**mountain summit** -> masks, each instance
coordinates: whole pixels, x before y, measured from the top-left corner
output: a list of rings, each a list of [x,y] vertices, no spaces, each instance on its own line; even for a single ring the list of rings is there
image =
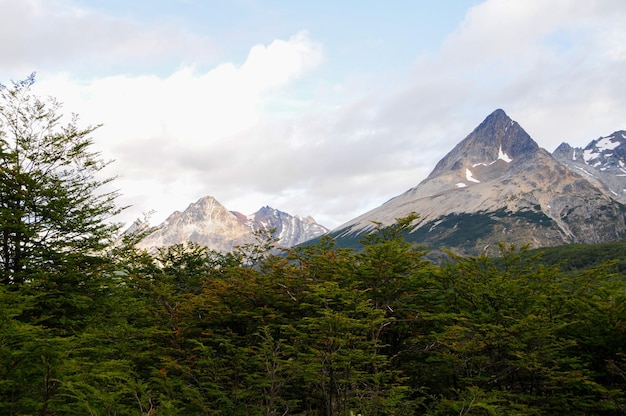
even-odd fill
[[[504,166],[499,160],[509,163],[514,159],[520,159],[535,152],[540,148],[537,144],[521,127],[518,123],[510,119],[503,110],[499,109],[491,113],[488,117],[437,164],[425,182],[448,171],[454,171],[463,168],[466,163],[476,166],[490,166],[497,162]]]
[[[533,140],[518,123],[510,119],[503,110],[498,109],[491,114],[437,164],[428,177],[415,187],[332,231],[340,244],[347,244],[374,229],[374,222],[389,225],[412,212],[419,214],[407,238],[433,248],[448,248],[463,254],[479,254],[489,250],[496,252],[498,242],[537,247],[577,242],[596,243],[626,237],[625,208],[581,175],[563,165]]]
[[[579,172],[591,182],[595,184],[610,196],[626,205],[626,131],[622,130],[614,132],[610,135],[593,140],[584,148],[574,148],[564,142],[553,152],[553,156],[562,163],[574,170]]]
[[[293,216],[268,206],[262,208],[254,214],[245,215],[235,211],[229,211],[212,196],[206,196],[191,204],[182,212],[177,211],[172,214],[150,234],[141,241],[137,246],[144,248],[167,246],[187,242],[194,242],[220,252],[231,252],[235,247],[256,242],[255,232],[261,230],[274,230],[272,237],[277,239],[276,246],[281,247],[290,247],[325,234],[328,230],[310,217],[304,219],[298,216]]]

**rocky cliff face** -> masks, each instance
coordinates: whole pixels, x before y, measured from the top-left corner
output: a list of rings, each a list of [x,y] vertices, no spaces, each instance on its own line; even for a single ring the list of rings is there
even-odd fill
[[[281,247],[291,247],[300,244],[313,238],[318,237],[330,231],[319,224],[310,216],[303,218],[298,215],[294,216],[270,207],[266,206],[255,213],[247,217],[246,224],[255,231],[275,229],[273,236],[278,239],[278,245]]]
[[[626,205],[626,131],[621,130],[605,137],[601,137],[592,141],[584,148],[574,148],[564,142],[553,152],[553,156],[559,161],[571,169],[578,172],[608,195]]]
[[[220,252],[231,252],[235,247],[255,242],[255,231],[263,229],[269,230],[274,229],[273,237],[278,239],[277,246],[282,247],[291,247],[326,233],[328,229],[316,223],[311,217],[303,218],[291,215],[269,207],[262,208],[254,214],[247,216],[235,211],[229,211],[213,197],[207,196],[191,204],[182,212],[174,212],[153,232],[140,242],[139,247],[147,248],[167,246],[190,241]]]
[[[420,214],[407,238],[432,248],[445,247],[463,254],[495,253],[498,241],[534,247],[548,246],[576,242],[596,243],[626,237],[624,207],[580,174],[559,163],[549,152],[540,148],[521,127],[501,110],[496,110],[439,162],[429,176],[418,185],[375,209],[337,228],[331,232],[339,241],[357,238],[359,234],[373,231],[372,220],[390,225],[398,218],[413,212]]]

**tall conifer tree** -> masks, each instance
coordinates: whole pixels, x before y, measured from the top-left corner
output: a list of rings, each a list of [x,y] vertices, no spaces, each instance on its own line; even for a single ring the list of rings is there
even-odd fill
[[[0,85],[0,281],[5,284],[20,284],[34,271],[44,269],[56,269],[64,254],[89,254],[103,248],[119,227],[105,221],[121,210],[115,206],[116,192],[100,192],[101,188],[114,178],[98,179],[95,175],[108,165],[98,152],[91,151],[92,139],[89,135],[100,126],[79,127],[76,114],[64,125],[60,111],[62,106],[55,98],[42,99],[30,91],[35,79],[33,74],[23,81],[13,82],[12,86]]]

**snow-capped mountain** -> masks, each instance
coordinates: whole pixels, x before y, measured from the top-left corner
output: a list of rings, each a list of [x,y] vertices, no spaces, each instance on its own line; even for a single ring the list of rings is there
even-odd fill
[[[319,224],[310,216],[303,218],[298,215],[292,216],[291,215],[268,206],[265,206],[258,211],[251,215],[247,216],[246,224],[255,231],[275,229],[273,236],[278,239],[278,245],[281,247],[291,247],[320,236],[328,232],[327,228]]]
[[[190,205],[182,212],[177,211],[172,214],[150,234],[139,243],[139,247],[146,248],[167,246],[190,241],[220,252],[229,252],[238,246],[256,242],[255,232],[262,229],[270,230],[275,229],[272,236],[278,239],[276,246],[281,247],[290,247],[325,234],[329,230],[319,224],[311,217],[292,216],[284,212],[265,206],[255,213],[250,215],[244,215],[235,211],[229,211],[213,197],[207,196]]]
[[[622,203],[626,204],[626,131],[621,130],[605,137],[601,137],[592,141],[584,148],[574,148],[564,142],[553,152],[553,156],[562,163],[585,176],[588,180],[607,192],[607,194]]]
[[[596,243],[626,237],[625,207],[578,173],[561,164],[547,151],[539,147],[517,122],[510,119],[503,110],[496,110],[439,162],[429,176],[418,185],[378,207],[342,225],[331,232],[340,244],[351,245],[350,241],[374,229],[373,221],[388,225],[412,212],[420,215],[406,237],[433,249],[444,247],[463,254],[496,253],[498,242],[537,247],[576,242]]]

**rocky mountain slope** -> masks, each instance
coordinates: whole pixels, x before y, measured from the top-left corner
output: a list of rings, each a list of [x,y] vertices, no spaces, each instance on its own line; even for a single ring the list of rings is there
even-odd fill
[[[330,231],[316,222],[312,217],[308,216],[304,218],[297,215],[293,216],[268,206],[265,206],[253,214],[247,216],[246,224],[255,231],[275,229],[274,237],[278,239],[278,245],[281,247],[291,247],[311,239],[322,235]]]
[[[517,122],[510,119],[503,110],[496,110],[439,162],[429,176],[415,187],[372,210],[337,228],[331,232],[340,245],[353,245],[360,235],[374,230],[374,221],[387,225],[412,212],[419,214],[407,238],[433,249],[444,247],[462,254],[496,253],[498,242],[502,242],[539,247],[578,242],[595,243],[620,239],[626,236],[625,207],[588,179],[588,175],[576,172],[561,163],[547,151],[539,147]]]
[[[574,170],[579,172],[591,182],[607,193],[608,195],[626,205],[626,131],[621,130],[605,137],[601,137],[592,141],[584,148],[574,148],[564,142],[553,152],[553,156],[562,163]]]
[[[286,213],[266,206],[255,213],[248,216],[235,211],[229,211],[213,197],[207,196],[190,205],[182,212],[177,211],[172,214],[149,235],[140,242],[139,247],[148,248],[166,246],[190,241],[220,252],[230,252],[237,246],[255,242],[255,231],[275,229],[273,236],[278,239],[277,246],[282,247],[291,247],[324,234],[329,231],[310,217],[302,218],[298,216],[292,216]]]

